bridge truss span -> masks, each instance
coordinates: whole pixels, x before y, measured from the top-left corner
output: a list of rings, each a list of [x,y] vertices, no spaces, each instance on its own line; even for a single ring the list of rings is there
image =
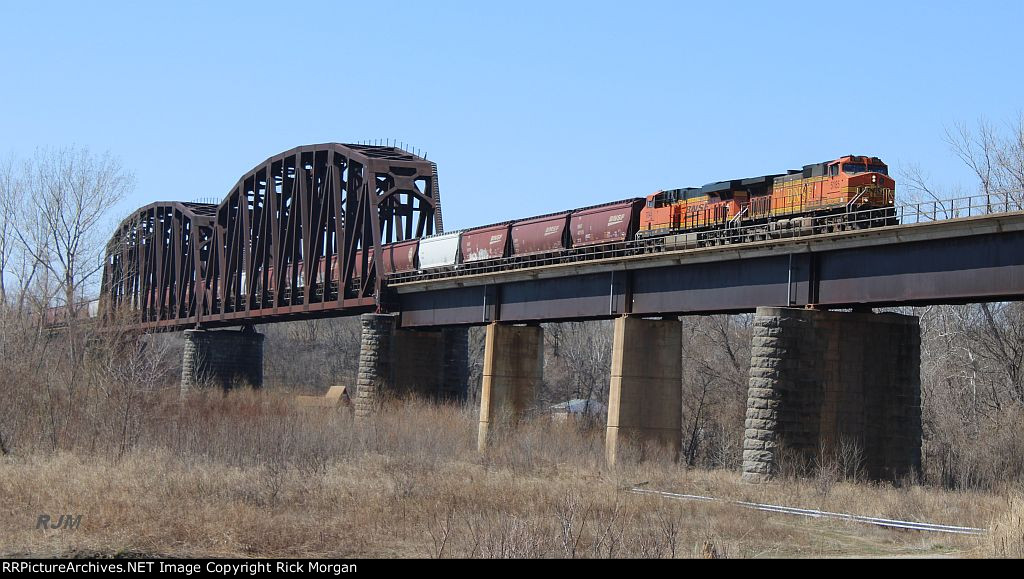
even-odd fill
[[[140,209],[122,223],[108,245],[102,293],[111,300],[108,307],[130,309],[143,329],[170,329],[274,321],[299,315],[306,317],[376,310],[382,285],[383,246],[440,232],[441,218],[435,165],[398,147],[332,143],[298,147],[269,158],[241,177],[220,204],[157,203]]]
[[[139,209],[122,221],[108,243],[102,279],[100,311],[109,312],[108,308],[125,309],[144,320],[173,319],[195,319],[203,289],[198,281],[202,279],[213,233],[216,205],[204,203],[156,202]]]

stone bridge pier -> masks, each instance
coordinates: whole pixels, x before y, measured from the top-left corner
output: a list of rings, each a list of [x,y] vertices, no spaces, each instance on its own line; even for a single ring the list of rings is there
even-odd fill
[[[742,481],[759,482],[770,480],[789,460],[795,468],[822,460],[844,460],[860,467],[868,479],[895,480],[920,470],[922,430],[920,398],[920,330],[918,317],[886,313],[854,313],[785,308],[758,308],[754,322],[743,457]]]
[[[433,331],[409,330],[397,328],[398,316],[391,314],[362,314],[361,319],[361,342],[355,406],[356,418],[363,418],[375,412],[386,399],[414,395],[424,396],[436,400],[464,400],[468,390],[468,334],[466,328],[448,328]]]
[[[214,330],[193,329],[184,331],[185,344],[183,353],[182,374],[180,387],[182,396],[191,390],[208,385],[216,385],[226,390],[235,387],[242,386],[261,387],[263,383],[263,345],[264,335],[257,332],[250,326],[245,326],[239,330]]]

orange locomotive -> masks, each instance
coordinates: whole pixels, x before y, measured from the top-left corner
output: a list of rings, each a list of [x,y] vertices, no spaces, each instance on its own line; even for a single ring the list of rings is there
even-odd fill
[[[851,213],[894,207],[895,182],[888,174],[888,167],[879,158],[848,155],[835,160],[805,166],[802,171],[712,183],[703,187],[659,191],[647,197],[641,216],[640,236],[658,235],[681,230],[697,231],[759,224],[795,217],[809,216],[817,218],[820,224],[833,225],[844,223]]]

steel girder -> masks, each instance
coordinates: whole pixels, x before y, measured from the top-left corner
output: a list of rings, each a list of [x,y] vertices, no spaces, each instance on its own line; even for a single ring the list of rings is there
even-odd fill
[[[550,267],[548,271],[498,272],[448,284],[443,280],[397,287],[402,328],[487,324],[492,322],[531,323],[616,317],[626,314],[648,316],[751,312],[760,306],[842,308],[945,304],[1024,300],[1024,212],[919,226],[903,226],[811,240],[795,240],[742,249],[712,248],[701,259],[699,251],[687,256],[639,256],[635,261],[609,260],[603,264]]]

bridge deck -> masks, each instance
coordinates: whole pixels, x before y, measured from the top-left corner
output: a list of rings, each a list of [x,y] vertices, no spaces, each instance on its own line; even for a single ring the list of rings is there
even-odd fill
[[[862,230],[609,258],[388,284],[397,294],[403,327],[487,323],[494,321],[524,322],[609,317],[624,314],[692,314],[753,311],[757,306],[879,306],[997,300],[1024,297],[1024,213],[1019,211]]]

